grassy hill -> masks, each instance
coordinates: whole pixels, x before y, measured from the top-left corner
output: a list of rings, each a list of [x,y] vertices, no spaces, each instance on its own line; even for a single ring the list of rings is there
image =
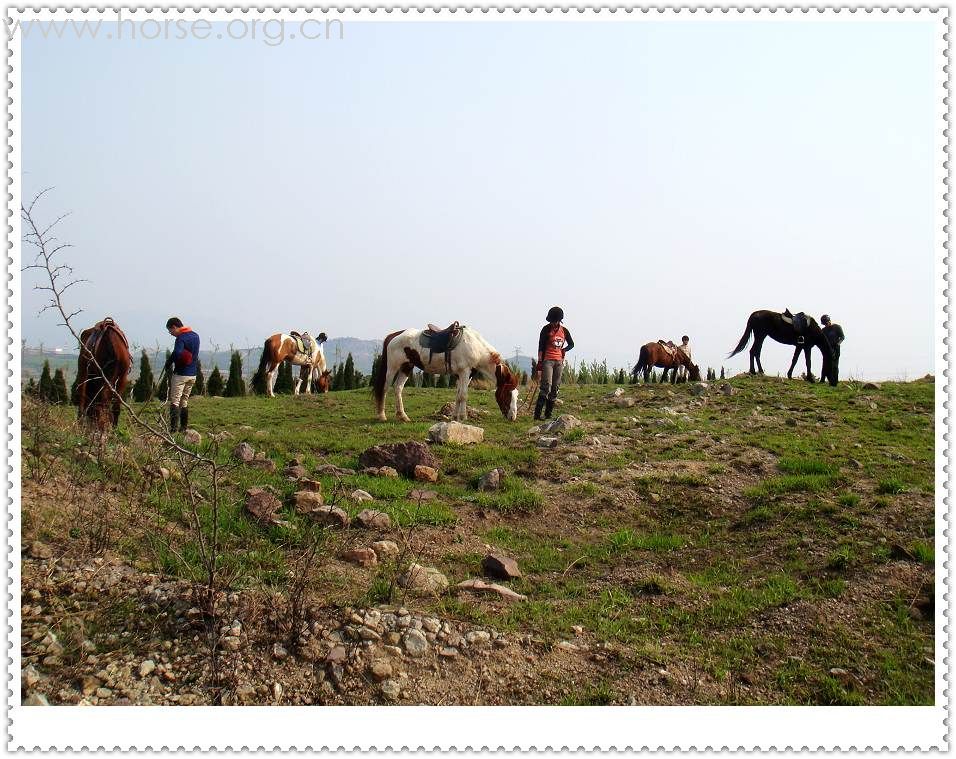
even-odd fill
[[[358,469],[358,455],[371,445],[423,439],[452,390],[409,389],[405,401],[413,423],[374,422],[368,390],[298,398],[196,399],[189,422],[204,436],[200,448],[225,467],[216,477],[223,503],[214,522],[211,476],[195,470],[187,487],[179,461],[124,422],[105,448],[92,447],[70,423],[70,410],[27,407],[23,416],[23,656],[40,678],[29,690],[58,703],[89,703],[774,704],[931,704],[934,697],[934,385],[932,381],[831,387],[769,378],[738,377],[696,393],[690,385],[627,386],[622,399],[607,398],[607,385],[565,388],[561,410],[584,423],[560,436],[556,448],[543,448],[527,414],[513,424],[502,419],[488,390],[471,393],[485,442],[468,447],[432,446],[441,466],[437,484],[359,474],[315,474],[324,465]],[[322,484],[324,497],[354,516],[369,506],[391,515],[393,528],[319,529],[290,503],[298,485],[282,473],[293,456]],[[457,582],[482,577],[481,560],[490,550],[515,558],[523,576],[504,584],[526,598],[516,601],[454,589]],[[411,561],[440,570],[452,584],[450,591],[416,596],[396,582]],[[258,524],[243,508],[249,487],[270,487],[284,504],[273,526]],[[367,568],[339,557],[383,539],[396,542],[400,556]],[[215,617],[199,609],[212,539],[220,543]],[[243,440],[275,462],[276,472],[235,463],[231,449]],[[495,493],[477,490],[478,478],[496,466],[505,469],[503,488]],[[350,494],[364,489],[375,501],[359,503]],[[142,414],[154,420],[160,409],[152,404]]]

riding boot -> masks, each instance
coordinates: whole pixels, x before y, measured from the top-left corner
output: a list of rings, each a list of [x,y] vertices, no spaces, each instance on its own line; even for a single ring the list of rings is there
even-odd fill
[[[184,406],[180,408],[180,412],[179,421],[181,430],[184,431],[188,428],[188,407]]]
[[[546,404],[544,419],[551,419],[553,410],[555,403],[555,399],[551,398],[548,398]]]
[[[180,416],[180,408],[176,405],[170,405],[169,412],[169,424],[170,432],[174,434],[177,430]]]
[[[541,415],[547,401],[547,397],[543,395],[539,395],[536,404],[534,414],[534,420],[543,420]]]

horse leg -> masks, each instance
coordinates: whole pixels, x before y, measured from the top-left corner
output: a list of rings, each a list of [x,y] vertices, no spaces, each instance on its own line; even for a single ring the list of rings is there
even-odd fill
[[[400,371],[397,376],[393,386],[396,394],[396,415],[399,420],[403,422],[409,422],[410,420],[404,409],[402,395],[403,388],[409,379],[411,375],[404,372]]]
[[[765,335],[757,336],[755,334],[754,343],[750,351],[751,355],[751,369],[750,373],[754,375],[754,360],[756,363],[757,369],[757,373],[763,375],[764,373],[761,360],[761,355],[762,345],[766,336]]]
[[[468,388],[471,379],[470,372],[460,372],[456,388],[456,404],[453,418],[458,421],[467,421],[467,396]]]
[[[266,388],[268,397],[275,397],[274,388],[277,376],[277,369],[278,365],[267,364],[266,375]]]
[[[791,364],[787,373],[787,377],[792,380],[792,373],[797,362],[800,354],[803,349],[802,346],[797,346],[796,345]]]
[[[814,380],[811,370],[811,351],[812,345],[807,344],[804,348],[806,363],[806,380],[812,383]]]

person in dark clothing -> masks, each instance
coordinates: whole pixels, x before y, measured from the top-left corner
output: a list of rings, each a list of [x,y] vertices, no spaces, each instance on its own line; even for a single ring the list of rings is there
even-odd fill
[[[168,399],[170,404],[169,415],[170,431],[186,430],[188,425],[188,400],[198,372],[200,341],[199,335],[189,327],[184,326],[182,321],[175,316],[167,321],[166,327],[168,332],[176,338],[173,351],[165,368],[169,373],[169,392]]]
[[[558,392],[566,353],[575,346],[570,332],[562,323],[564,316],[563,308],[555,306],[550,309],[546,317],[547,323],[540,332],[537,363],[535,372],[539,377],[539,394],[534,413],[535,420],[541,420],[543,410],[545,419],[551,418]]]
[[[841,343],[844,341],[845,337],[842,327],[838,324],[833,323],[829,315],[823,314],[820,321],[823,325],[822,331],[830,346],[833,352],[832,375],[832,380],[837,383],[839,374],[839,363],[841,348]],[[826,380],[828,377],[821,377],[821,381]]]

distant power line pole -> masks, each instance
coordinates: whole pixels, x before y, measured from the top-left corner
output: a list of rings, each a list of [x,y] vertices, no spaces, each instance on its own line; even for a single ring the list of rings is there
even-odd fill
[[[515,359],[517,360],[520,354],[521,349],[520,346],[515,346],[514,351],[515,349]]]

